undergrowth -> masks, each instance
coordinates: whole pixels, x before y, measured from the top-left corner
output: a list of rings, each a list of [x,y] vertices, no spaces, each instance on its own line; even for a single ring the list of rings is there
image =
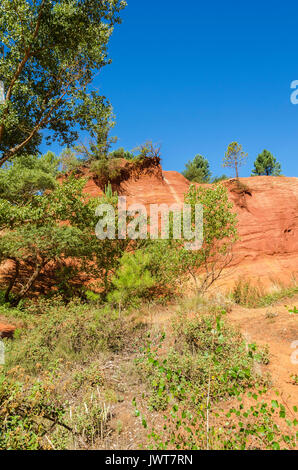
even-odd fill
[[[297,432],[296,407],[288,413],[283,403],[273,400],[266,402],[267,382],[262,375],[256,375],[253,365],[255,361],[267,363],[267,356],[259,352],[254,344],[245,347],[240,336],[224,324],[224,312],[217,311],[212,315],[190,319],[180,317],[174,326],[174,345],[169,354],[161,347],[167,336],[162,335],[160,343],[156,343],[149,338],[139,365],[142,376],[147,378],[149,391],[146,397],[149,409],[160,409],[164,411],[164,427],[152,427],[148,436],[150,448],[158,449],[197,450],[213,450],[292,449],[296,446]],[[142,416],[143,427],[147,428],[146,411],[140,413],[138,401],[134,398],[136,416]],[[281,420],[283,424],[277,424],[277,419]]]
[[[133,385],[137,394],[134,403],[138,415],[142,413],[137,408],[142,392],[146,389],[145,401],[150,412],[157,414],[159,422],[165,414],[164,430],[152,428],[148,446],[160,449],[192,449],[293,448],[295,443],[294,434],[295,418],[286,414],[284,405],[276,401],[267,404],[264,400],[264,389],[270,384],[265,370],[270,358],[267,350],[258,348],[256,344],[246,344],[240,334],[225,322],[225,313],[219,301],[198,297],[171,307],[172,311],[178,310],[166,334],[149,327],[144,320],[149,311],[140,309],[121,314],[110,307],[97,304],[96,299],[84,304],[75,300],[66,305],[60,298],[22,303],[15,309],[3,304],[0,310],[1,317],[18,326],[13,340],[5,339],[5,364],[0,371],[0,449],[38,450],[43,449],[99,449],[112,432],[111,423],[117,403],[123,401],[123,393]],[[285,421],[286,430],[276,424],[276,415]],[[146,410],[143,416],[143,425],[147,425]],[[120,358],[125,367],[116,366]],[[245,398],[249,391],[252,397]]]
[[[247,307],[252,308],[264,307],[272,305],[277,302],[286,298],[291,298],[297,294],[298,294],[298,286],[294,282],[292,286],[285,287],[281,284],[276,286],[271,292],[266,292],[265,288],[261,285],[256,285],[252,284],[250,280],[246,280],[240,279],[235,284],[232,293],[232,298],[236,304],[242,305]]]
[[[165,349],[163,345],[165,338],[164,334],[156,338],[149,338],[143,355],[138,362],[139,372],[144,380],[148,381],[151,390],[148,399],[149,406],[156,410],[167,409],[169,402],[169,398],[174,387],[176,391],[176,398],[180,399],[179,390],[181,390],[181,396],[187,395],[192,397],[193,406],[199,404],[205,396],[206,386],[210,373],[212,378],[212,385],[211,397],[217,401],[221,399],[233,396],[259,381],[265,382],[264,378],[256,377],[254,371],[254,361],[262,362],[262,357],[255,345],[246,345],[240,334],[224,324],[222,311],[216,311],[212,314],[202,315],[194,315],[194,319],[188,319],[185,314],[180,313],[173,323],[173,340]],[[164,375],[164,369],[156,368],[156,361],[161,361],[165,368],[171,371],[170,376]],[[216,358],[210,370],[209,358],[214,349],[216,353]],[[221,331],[217,334],[214,328],[214,316]]]

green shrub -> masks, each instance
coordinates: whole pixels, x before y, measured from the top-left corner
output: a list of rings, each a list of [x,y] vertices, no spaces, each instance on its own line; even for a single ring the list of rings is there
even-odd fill
[[[268,404],[263,397],[266,392],[263,384],[255,379],[252,372],[253,360],[263,360],[255,354],[257,350],[255,344],[246,349],[240,337],[224,325],[220,314],[190,321],[179,319],[176,328],[180,343],[179,347],[175,346],[167,357],[150,340],[144,350],[144,356],[141,362],[143,374],[147,374],[151,390],[148,396],[148,403],[152,408],[166,410],[164,426],[154,427],[148,437],[150,448],[178,450],[210,450],[295,449],[298,435],[297,430],[296,407],[288,413],[284,405],[275,400]],[[234,396],[231,403],[236,402],[235,406],[228,403],[225,409],[222,399]],[[141,416],[136,399],[132,401],[136,409],[136,416]],[[142,415],[143,427],[148,427],[146,416]],[[246,388],[251,388],[253,392],[244,393]],[[279,426],[277,419],[283,421]]]
[[[36,316],[31,315],[25,326],[19,330],[19,336],[12,342],[6,341],[6,366],[7,370],[17,364],[21,365],[24,369],[33,373],[36,372],[36,363],[45,368],[59,359],[66,361],[85,361],[97,351],[121,351],[131,331],[123,319],[118,318],[118,314],[109,309],[99,309],[90,305],[73,302],[66,306],[62,304],[57,304],[47,309],[43,314]],[[26,313],[22,312],[23,318]]]
[[[91,171],[98,177],[100,181],[102,186],[105,186],[109,182],[113,182],[118,179],[121,175],[122,164],[122,160],[117,158],[102,158],[91,163]]]
[[[155,409],[166,409],[172,399],[172,391],[174,390],[175,399],[182,400],[191,397],[192,405],[198,405],[205,399],[207,383],[210,377],[212,382],[212,387],[209,397],[216,401],[229,396],[234,396],[254,384],[259,380],[264,381],[264,379],[256,378],[254,372],[254,363],[258,351],[254,348],[247,348],[240,334],[224,325],[221,311],[213,315],[197,316],[192,320],[187,319],[186,315],[181,314],[174,323],[174,346],[169,347],[166,358],[161,352],[161,345],[154,349],[152,341],[150,341],[145,349],[145,357],[140,359],[139,370],[144,379],[149,381],[151,391],[149,395],[149,404]],[[158,362],[162,364],[161,368],[155,367]],[[211,361],[213,354],[216,359]],[[164,371],[170,371],[169,375]]]
[[[64,406],[58,402],[48,385],[38,382],[33,385],[14,381],[2,374],[0,377],[0,450],[33,450],[50,449],[49,443],[44,438],[45,434],[54,426],[61,425],[65,411]]]
[[[155,279],[151,275],[149,270],[150,260],[150,255],[141,251],[137,251],[134,253],[125,253],[120,262],[120,266],[112,282],[114,286],[114,291],[108,296],[108,300],[121,306],[133,305],[136,306],[140,301],[140,299],[148,297],[149,289],[155,285]]]
[[[99,368],[99,363],[92,363],[89,367],[84,366],[83,370],[77,371],[73,374],[72,382],[71,386],[72,390],[79,390],[84,384],[86,387],[86,384],[91,387],[99,385],[103,385],[103,377],[102,372]]]

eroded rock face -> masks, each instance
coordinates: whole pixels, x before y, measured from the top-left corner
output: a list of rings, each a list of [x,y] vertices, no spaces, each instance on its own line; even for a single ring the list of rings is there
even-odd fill
[[[278,280],[286,283],[298,274],[298,178],[276,177],[261,177],[241,178],[240,180],[247,188],[246,192],[238,194],[233,191],[231,182],[226,183],[230,193],[230,197],[234,204],[238,217],[238,229],[240,238],[235,247],[235,257],[233,265],[238,267],[238,276],[262,279],[263,282],[268,283]]]
[[[269,255],[267,256],[298,254],[298,178],[272,177],[262,177],[242,178],[240,182],[247,186],[249,193],[239,194],[231,191],[231,183],[227,184],[230,194],[231,199],[234,203],[238,215],[239,225],[239,234],[241,238],[237,248],[238,256],[254,260],[260,256]]]
[[[15,330],[16,330],[16,327],[12,325],[8,324],[0,323],[0,338],[12,338]]]
[[[230,197],[238,216],[238,228],[240,239],[234,247],[234,258],[227,277],[234,280],[240,277],[255,279],[259,278],[266,282],[277,280],[288,283],[296,274],[298,278],[298,178],[260,176],[259,177],[241,178],[239,187],[234,180],[228,180],[223,183],[229,190]],[[123,183],[119,189],[119,193],[126,196],[128,204],[137,203],[143,203],[148,209],[150,204],[165,204],[183,203],[185,194],[188,190],[190,182],[179,173],[174,171],[163,171],[161,176],[160,172],[140,175]],[[93,196],[101,195],[101,191],[93,181],[89,181],[85,190]]]

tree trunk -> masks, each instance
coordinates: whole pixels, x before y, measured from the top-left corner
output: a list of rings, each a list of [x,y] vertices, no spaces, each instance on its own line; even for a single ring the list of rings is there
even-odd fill
[[[19,260],[15,258],[11,258],[15,263],[15,271],[13,275],[10,279],[8,287],[5,293],[5,297],[4,298],[6,303],[10,302],[10,293],[14,286],[17,279],[19,275],[20,264]]]
[[[44,267],[46,264],[46,262],[42,262],[37,264],[32,275],[29,279],[27,283],[21,290],[17,297],[11,303],[11,305],[16,306],[19,304],[19,303],[29,291],[32,287],[34,283],[37,279],[41,271]]]
[[[239,179],[238,166],[237,162],[235,162],[236,177],[236,179]]]

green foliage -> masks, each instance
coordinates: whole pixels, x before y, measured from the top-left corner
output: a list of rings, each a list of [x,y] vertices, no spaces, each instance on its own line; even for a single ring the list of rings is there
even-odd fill
[[[125,317],[119,318],[118,313],[107,307],[99,310],[98,306],[74,301],[66,305],[58,298],[46,299],[41,297],[36,301],[27,301],[12,309],[5,305],[0,307],[0,316],[21,326],[13,340],[5,340],[6,361],[0,373],[0,449],[36,450],[41,449],[84,449],[97,448],[109,431],[108,423],[112,415],[109,404],[118,397],[104,374],[111,364],[110,359],[118,357],[123,350],[128,351],[141,333],[145,325],[129,321]]]
[[[143,249],[150,257],[148,268],[155,280],[154,292],[161,298],[177,294],[185,281],[191,276],[198,292],[205,292],[220,275],[224,267],[228,265],[231,260],[233,243],[237,240],[236,215],[231,210],[233,206],[229,201],[227,189],[222,185],[208,188],[203,186],[197,188],[192,184],[185,198],[185,203],[191,205],[192,229],[195,223],[195,217],[196,205],[200,203],[203,207],[203,230],[204,242],[201,248],[190,251],[185,244],[186,240],[173,240],[173,217],[170,221],[169,240],[156,240],[144,241]]]
[[[168,240],[161,240],[147,241],[143,247],[144,252],[150,256],[148,268],[152,276],[155,280],[155,284],[151,292],[155,300],[164,300],[172,298],[176,294],[178,294],[181,287],[187,276],[184,267],[181,262],[179,255],[181,248],[180,244],[175,240],[170,239]]]
[[[281,166],[279,162],[278,163],[276,159],[269,151],[265,150],[260,154],[259,154],[254,164],[254,168],[252,172],[252,176],[260,176],[264,175],[269,176],[280,176],[281,172]]]
[[[24,382],[23,384],[10,378],[4,374],[0,374],[0,450],[45,450],[50,448],[49,443],[44,439],[44,435],[51,429],[61,423],[65,412],[64,406],[57,399],[53,394],[49,383],[45,383],[37,382],[34,384]]]
[[[259,360],[255,344],[246,349],[240,337],[224,325],[221,314],[217,313],[213,316],[191,320],[180,319],[176,330],[178,344],[183,345],[177,360],[177,352],[166,357],[159,351],[160,346],[155,347],[150,340],[144,350],[143,367],[142,373],[147,373],[151,387],[151,395],[149,392],[149,406],[166,410],[164,427],[153,428],[149,435],[150,447],[162,450],[170,449],[183,450],[211,450],[294,449],[296,445],[297,431],[296,406],[288,415],[284,405],[275,400],[269,404],[264,400],[265,388],[256,381],[253,375],[253,360]],[[235,406],[229,404],[229,411],[222,409],[222,397],[234,396]],[[133,402],[137,417],[141,415],[135,398]],[[148,428],[146,417],[142,416],[143,427]],[[254,390],[246,395],[242,392],[248,387]],[[277,423],[277,418],[283,421],[281,427]],[[166,338],[163,334],[162,341]]]
[[[293,309],[289,310],[289,313],[294,314],[298,314],[298,308],[297,310],[296,305]]]
[[[53,190],[57,184],[56,178],[58,173],[59,159],[51,152],[39,157],[36,155],[22,155],[15,159],[14,164],[10,164],[0,169],[0,198],[10,202],[12,204],[21,204],[26,205],[35,195],[43,193],[47,190]]]
[[[228,147],[225,157],[223,161],[223,167],[226,167],[235,169],[236,177],[237,179],[239,176],[239,167],[240,167],[245,163],[247,156],[247,154],[242,150],[242,146],[236,142],[232,142]]]
[[[85,293],[87,300],[92,303],[97,303],[100,299],[100,294],[96,294],[96,293],[90,290],[87,290]]]
[[[182,174],[190,181],[201,183],[206,183],[210,182],[211,173],[210,170],[209,163],[207,159],[200,155],[196,155],[193,160],[188,162],[186,165],[186,170]]]
[[[241,335],[224,325],[221,312],[217,311],[214,315],[196,316],[191,320],[187,319],[187,314],[180,314],[174,324],[174,333],[175,345],[167,351],[167,356],[163,357],[161,346],[164,339],[163,335],[160,343],[155,349],[154,344],[151,340],[144,350],[146,359],[141,359],[141,366],[140,373],[146,377],[150,384],[149,405],[155,409],[166,409],[173,400],[181,401],[189,399],[193,406],[200,405],[205,398],[206,388],[210,376],[212,383],[212,389],[209,397],[217,401],[226,397],[236,395],[255,382],[253,367],[254,353],[247,351]],[[214,360],[210,363],[210,359],[214,354]]]
[[[292,374],[291,376],[291,380],[293,384],[294,385],[298,385],[298,374]]]
[[[19,281],[21,264],[27,268],[30,273],[26,282],[18,291],[16,302],[28,294],[41,274],[51,262],[61,262],[69,257],[90,257],[90,247],[91,239],[95,239],[93,232],[95,224],[95,213],[96,201],[87,199],[81,192],[86,181],[71,178],[58,185],[51,191],[36,194],[37,186],[26,188],[26,197],[19,199],[19,195],[12,191],[9,196],[10,200],[0,198],[0,226],[5,230],[0,240],[0,260],[11,260],[14,265],[6,296],[8,302],[10,292]],[[15,173],[9,168],[4,176],[8,185]],[[70,268],[69,275],[74,272]],[[63,268],[65,275],[68,271]]]
[[[118,179],[121,175],[122,166],[122,160],[117,158],[101,158],[103,159],[98,159],[91,162],[90,168],[93,173],[98,176],[101,182],[101,186],[105,185],[109,182],[113,182]]]
[[[212,183],[215,184],[216,184],[229,179],[230,178],[226,175],[224,174],[218,177],[214,177],[212,180]]]
[[[125,306],[129,304],[135,304],[142,298],[148,296],[150,288],[153,287],[156,281],[152,276],[149,270],[151,255],[139,250],[134,253],[125,253],[121,259],[119,267],[112,282],[114,290],[108,297],[109,302],[114,302],[122,306]]]
[[[26,307],[18,314],[31,326],[21,328],[19,336],[12,342],[6,340],[6,360],[5,369],[9,370],[19,364],[28,372],[35,374],[41,369],[47,368],[59,361],[83,361],[99,352],[111,351],[120,352],[126,340],[125,335],[129,336],[129,328],[124,321],[118,318],[118,314],[112,310],[75,302],[65,305],[60,301],[59,303],[51,302],[41,306],[43,313],[37,316],[34,310]],[[16,310],[10,313],[2,307],[2,314],[8,313],[9,317],[16,316]],[[39,308],[37,303],[35,311]],[[30,317],[27,315],[31,312]]]
[[[135,149],[135,151],[137,154],[136,158],[139,160],[152,159],[156,159],[160,160],[160,148],[157,144],[156,146],[152,141],[146,141],[146,142]]]
[[[122,147],[110,152],[109,157],[110,158],[115,159],[119,159],[132,160],[136,157],[135,156],[132,152],[127,151],[123,148]]]
[[[76,430],[77,434],[81,435],[86,446],[87,445],[94,445],[96,437],[103,439],[107,433],[108,428],[107,424],[112,416],[111,410],[97,398],[90,398],[83,403],[77,406],[75,412],[72,423]]]
[[[107,115],[101,119],[101,121],[96,127],[94,134],[95,138],[90,141],[88,147],[83,144],[77,145],[74,148],[75,153],[81,156],[83,162],[90,162],[111,159],[109,152],[111,145],[117,141],[117,137],[110,137],[109,135],[112,128],[114,127],[115,123],[112,119],[112,116]]]
[[[0,416],[0,450],[52,450],[77,448],[81,446],[86,449],[94,445],[96,439],[103,439],[106,435],[111,414],[109,406],[104,403],[98,394],[94,395],[93,388],[103,385],[103,379],[93,363],[87,367],[85,373],[75,373],[73,383],[75,387],[71,387],[72,399],[70,404],[60,393],[58,384],[62,376],[60,361],[41,374],[37,380],[25,374],[22,368],[16,368],[8,373],[0,375],[0,399],[1,403]],[[85,385],[84,401],[74,401],[74,396]]]
[[[185,196],[185,202],[191,205],[192,211],[192,219],[194,224],[196,204],[200,203],[203,207],[203,233],[204,241],[201,249],[197,250],[187,250],[183,248],[179,251],[179,257],[181,265],[184,269],[193,279],[196,285],[197,291],[202,292],[206,291],[221,274],[223,269],[231,262],[233,245],[237,239],[237,219],[236,214],[232,211],[233,205],[229,202],[227,189],[221,184],[211,188],[199,187],[191,186],[188,193]]]
[[[5,298],[6,302],[17,303],[32,292],[36,283],[50,270],[53,270],[48,280],[48,288],[52,284],[56,291],[61,293],[68,299],[82,291],[84,274],[98,279],[104,297],[108,291],[111,279],[130,240],[97,240],[94,230],[97,222],[95,210],[99,203],[111,203],[116,208],[118,200],[117,195],[108,191],[99,199],[88,198],[83,190],[87,181],[70,176],[57,185],[54,178],[56,161],[51,159],[50,154],[39,160],[29,156],[21,160],[16,160],[11,166],[1,170],[0,180],[3,184],[3,194],[0,200],[0,228],[4,231],[0,240],[0,257],[1,261],[10,260],[11,268]],[[43,169],[36,172],[36,179],[32,178],[32,184],[26,184],[26,180],[22,180],[23,165],[31,166]],[[25,283],[22,279],[24,269],[28,274]],[[46,174],[46,169],[53,165],[53,172]],[[52,190],[45,190],[45,181],[48,187],[53,182]]]
[[[35,154],[41,141],[41,132],[45,129],[50,131],[49,138],[58,139],[68,145],[75,141],[78,136],[75,126],[79,126],[93,135],[111,115],[111,109],[105,98],[88,87],[97,71],[110,62],[107,53],[107,46],[115,24],[120,23],[119,13],[127,4],[122,0],[109,0],[104,2],[97,0],[91,0],[84,2],[77,0],[36,0],[32,1],[22,0],[15,2],[3,0],[0,7],[0,40],[4,45],[5,57],[0,59],[0,75],[3,79],[6,92],[5,103],[0,106],[0,165],[22,152]]]
[[[68,173],[76,170],[81,166],[83,162],[77,156],[75,152],[75,151],[68,147],[62,151],[60,157],[62,164],[62,172],[64,173]]]
[[[98,369],[98,364],[92,362],[89,367],[85,367],[81,370],[74,373],[71,387],[74,390],[79,390],[82,386],[87,384],[92,387],[95,386],[103,386],[103,378],[102,371]]]
[[[231,427],[226,437],[222,436],[224,449],[233,450],[294,450],[296,447],[296,443],[298,434],[296,430],[298,422],[296,418],[297,408],[287,411],[284,405],[276,400],[272,400],[268,404],[263,397],[267,390],[258,390],[254,393],[250,392],[247,399],[254,400],[254,404],[250,406],[244,404],[245,397],[239,397],[239,406],[231,408],[225,416],[227,419],[227,426]],[[277,418],[281,421],[280,425],[276,424]]]

